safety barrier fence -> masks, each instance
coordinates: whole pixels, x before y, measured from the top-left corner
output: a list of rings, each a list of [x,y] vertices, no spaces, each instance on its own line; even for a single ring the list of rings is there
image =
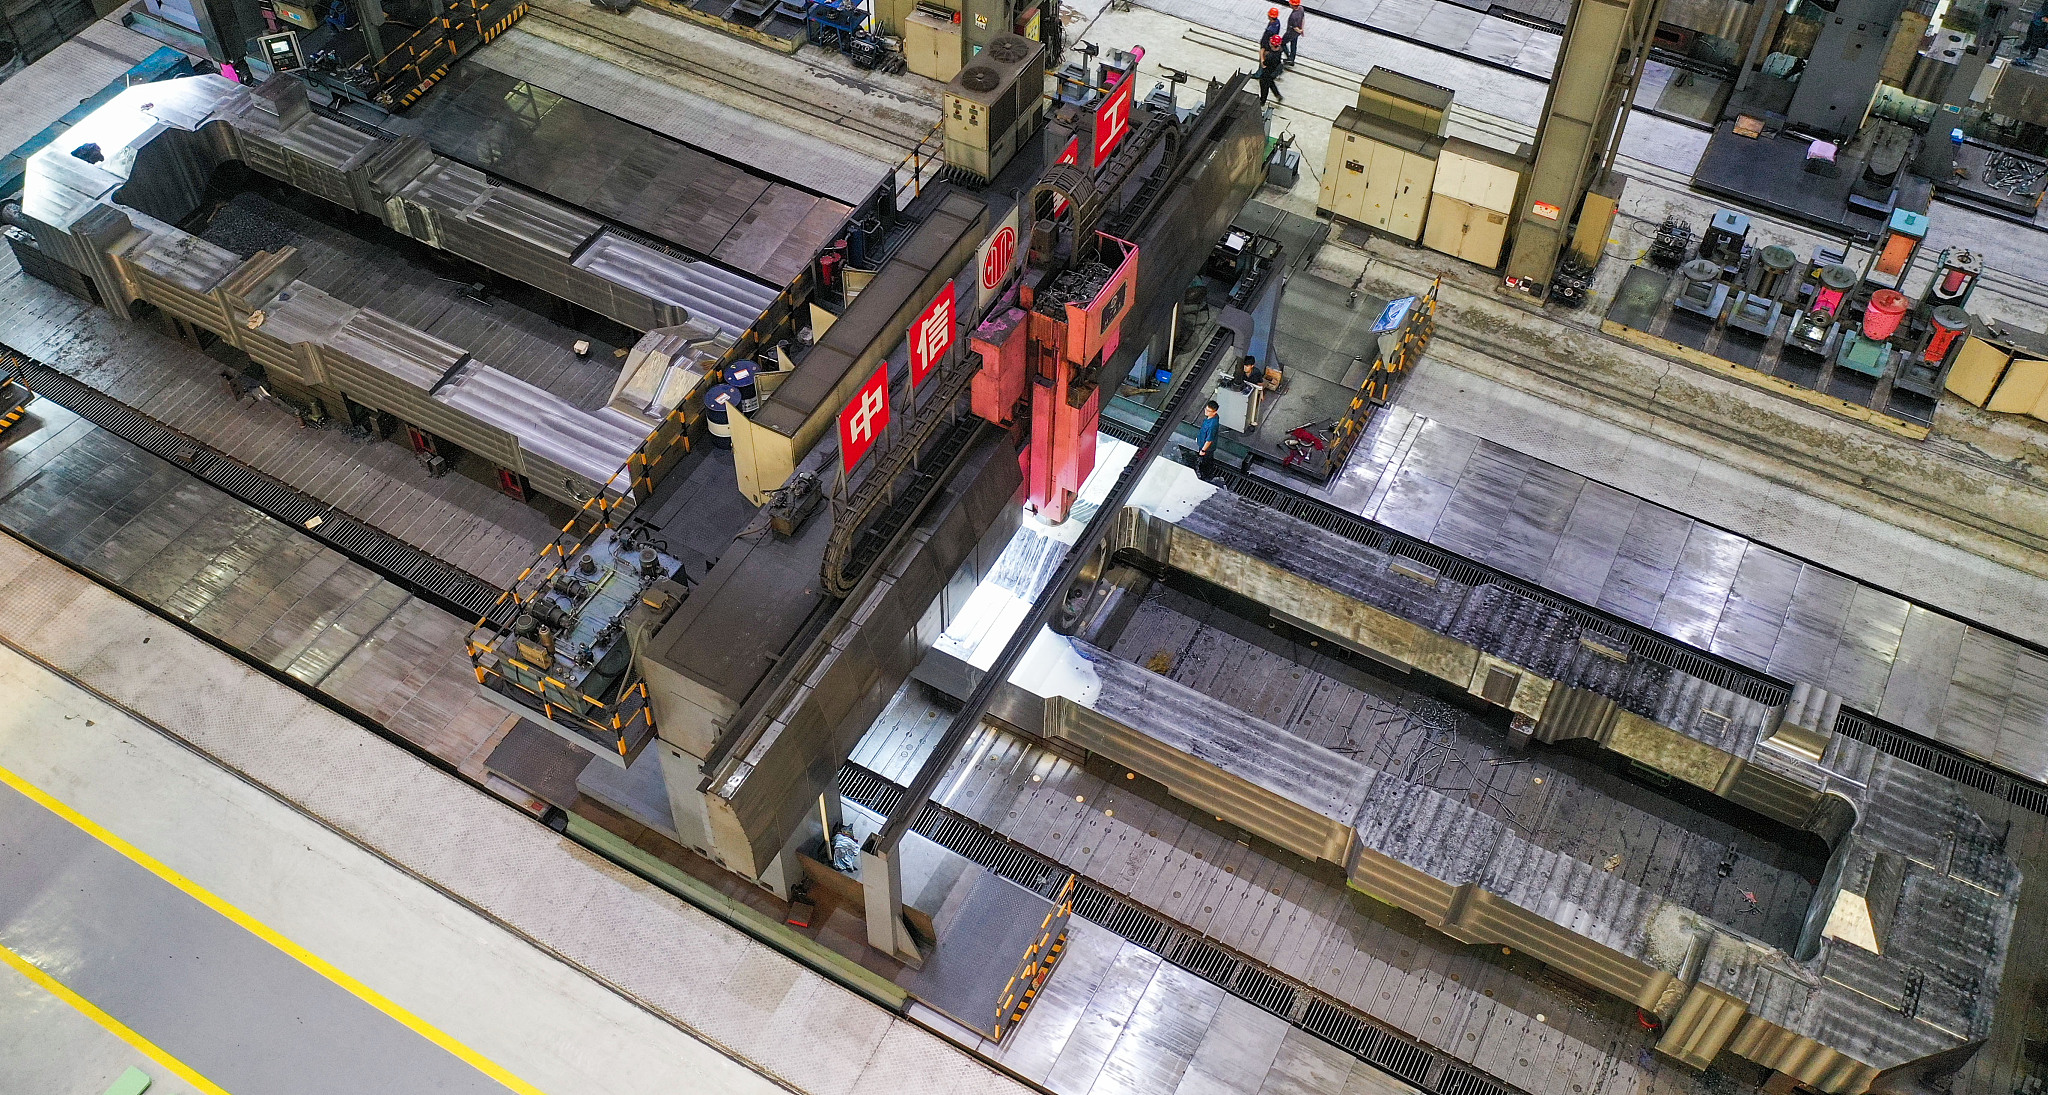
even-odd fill
[[[546,590],[557,576],[568,573],[570,562],[596,544],[605,533],[619,531],[621,520],[635,508],[633,481],[648,474],[646,461],[629,459],[579,510],[477,623],[464,643],[479,685],[524,703],[548,720],[582,730],[608,743],[622,758],[634,755],[654,734],[651,702],[644,682],[632,671],[619,681],[616,699],[591,696],[552,674],[551,668],[533,664],[537,659],[523,657],[512,626],[522,607]]]
[[[1377,410],[1391,401],[1394,383],[1419,363],[1434,332],[1435,310],[1441,282],[1441,277],[1433,280],[1429,289],[1417,299],[1402,325],[1395,346],[1389,353],[1381,354],[1376,346],[1374,361],[1349,405],[1345,415],[1332,429],[1331,441],[1325,454],[1325,467],[1332,472],[1342,468],[1357,441],[1363,434]]]
[[[1015,1024],[1021,1022],[1042,991],[1045,983],[1065,951],[1067,942],[1067,927],[1072,915],[1076,879],[1071,876],[1054,898],[1041,923],[1039,935],[1035,938],[999,997],[993,1029],[998,1040]]]
[[[379,104],[400,112],[412,105],[442,78],[457,59],[495,39],[527,13],[529,5],[523,0],[455,0],[443,11],[367,67],[367,74],[377,87],[376,97]]]
[[[895,205],[900,210],[922,195],[924,187],[940,180],[947,167],[943,157],[943,122],[934,124],[893,169],[890,178],[894,188]]]

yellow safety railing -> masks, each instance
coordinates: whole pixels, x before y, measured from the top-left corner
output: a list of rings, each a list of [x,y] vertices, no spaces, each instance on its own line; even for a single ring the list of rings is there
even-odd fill
[[[523,605],[531,601],[606,531],[616,531],[613,512],[626,506],[637,470],[646,466],[643,456],[638,465],[631,456],[593,497],[587,499],[535,561],[524,569],[494,604],[492,612],[478,620],[465,644],[480,686],[500,684],[528,696],[550,721],[560,718],[598,733],[611,732],[621,756],[628,755],[630,742],[641,726],[652,729],[651,709],[644,682],[632,680],[622,688],[619,701],[609,705],[550,675],[544,667],[531,666],[500,647]],[[536,677],[542,686],[539,690],[497,668],[507,663]],[[585,712],[558,701],[564,699],[581,701]],[[629,697],[640,701],[631,712],[624,711]],[[497,661],[486,657],[495,651]]]
[[[895,167],[891,177],[896,180],[897,207],[901,208],[920,195],[928,174],[934,177],[945,165],[943,159],[943,120],[933,126]],[[903,177],[907,169],[908,179]]]
[[[1038,996],[1065,948],[1068,925],[1071,919],[1073,897],[1079,880],[1071,873],[1054,899],[1042,922],[1040,934],[1028,947],[1016,973],[1012,975],[999,998],[994,1027],[995,1037],[999,1042],[1009,1028],[1023,1019],[1028,1009]]]
[[[1421,295],[1404,323],[1397,343],[1390,354],[1376,354],[1374,362],[1350,403],[1345,416],[1334,426],[1325,465],[1333,471],[1341,468],[1378,409],[1391,401],[1394,383],[1414,367],[1424,355],[1434,330],[1435,314],[1441,282],[1441,277],[1433,280],[1428,290]]]

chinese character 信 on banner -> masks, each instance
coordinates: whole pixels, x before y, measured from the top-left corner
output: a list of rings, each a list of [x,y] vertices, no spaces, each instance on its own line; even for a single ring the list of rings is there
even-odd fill
[[[954,285],[949,281],[913,322],[909,332],[909,351],[913,387],[920,385],[933,368],[941,362],[953,343],[955,334]]]

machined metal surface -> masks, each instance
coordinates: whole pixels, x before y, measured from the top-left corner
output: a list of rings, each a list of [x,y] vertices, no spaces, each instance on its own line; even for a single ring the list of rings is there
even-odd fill
[[[922,1002],[991,1040],[1009,1032],[1012,1026],[1006,1015],[999,1017],[999,1007],[1013,973],[1052,918],[1055,903],[979,866],[968,865],[932,918],[940,941],[922,967],[905,977],[905,986]]]
[[[853,206],[863,203],[890,175],[890,165],[829,141],[793,130],[731,105],[663,82],[648,81],[626,66],[605,61],[520,27],[514,27],[486,48],[472,55],[469,64],[485,66],[555,93],[568,95],[602,112],[649,129],[723,159],[746,162],[750,169]]]
[[[1155,492],[1154,513],[1133,510],[1120,535],[1122,547],[1266,605],[1303,629],[1481,696],[1528,719],[1542,742],[1580,738],[1829,841],[1830,869],[1795,947],[1774,948],[1710,917],[1686,914],[1583,861],[1543,849],[1472,805],[1408,787],[1380,793],[1385,776],[1361,764],[1358,839],[1345,864],[1354,885],[1405,907],[1457,938],[1516,945],[1662,1018],[1661,1051],[1702,1068],[1724,1048],[1829,1091],[1862,1091],[1893,1067],[1935,1068],[1988,1031],[2019,879],[1996,834],[1939,790],[1947,781],[1828,730],[1799,728],[1809,702],[1774,709],[1678,672],[1640,662],[1616,662],[1582,626],[1507,590],[1450,576],[1416,575],[1397,558],[1229,494],[1189,483]],[[1924,863],[1872,950],[1844,941],[1836,910],[1851,896],[1879,906],[1871,872],[1887,861]],[[1047,705],[1049,731],[1064,707],[1088,707],[1111,724],[1099,743],[1128,765],[1158,733],[1185,734],[1185,718],[1148,730],[1158,705],[1137,702],[1101,712],[1097,696]],[[1213,763],[1169,775],[1202,788],[1250,777]],[[1950,833],[1951,851],[1926,864],[1926,832]],[[1154,474],[1184,479],[1187,470],[1162,464]],[[1494,690],[1493,670],[1509,674],[1506,689]]]
[[[842,228],[853,206],[794,188],[515,77],[481,67],[465,66],[452,73],[413,111],[404,131],[416,131],[444,155],[651,235],[779,287],[789,284]]]
[[[1182,593],[1161,589],[1148,595],[1105,658],[1089,652],[1105,687],[1094,709],[1122,708],[1125,723],[1141,719],[1188,739],[1179,751],[1200,758],[1211,748],[1241,749],[1227,764],[1290,800],[1317,803],[1318,815],[1356,791],[1354,760],[1466,804],[1544,849],[1571,856],[1782,948],[1795,947],[1825,859],[1817,844],[1763,828],[1751,831],[1676,800],[1569,750],[1517,750],[1501,727],[1389,681],[1331,667],[1326,659],[1296,660],[1301,646]],[[1249,718],[1287,730],[1280,738],[1229,735],[1232,720]],[[1187,686],[1185,692],[1150,687],[1161,678]],[[1214,713],[1218,701],[1232,710],[1223,718]]]
[[[771,306],[774,289],[704,263],[673,259],[631,241],[610,239],[599,221],[434,157],[418,140],[372,137],[310,112],[302,85],[281,77],[252,90],[216,77],[194,77],[128,90],[80,123],[81,136],[98,136],[110,155],[96,166],[49,148],[30,161],[23,215],[42,253],[91,278],[110,307],[124,314],[139,300],[223,337],[299,390],[333,389],[460,443],[572,505],[600,492],[647,435],[642,423],[602,410],[592,412],[475,361],[458,378],[457,391],[491,389],[494,397],[451,400],[444,387],[470,359],[469,350],[307,284],[295,276],[307,261],[287,246],[242,257],[168,225],[196,209],[207,178],[229,158],[349,209],[371,213],[404,235],[441,247],[642,330],[682,322],[700,302],[707,321],[736,339]]]
[[[1348,510],[1780,680],[1808,684],[1840,696],[1845,704],[2036,782],[2048,779],[2048,655],[1759,544],[1432,420],[1404,416],[1389,423],[1348,473]]]
[[[471,621],[428,603],[289,523],[275,519],[197,479],[193,473],[79,419],[48,400],[39,400],[28,417],[0,437],[0,526],[191,628],[383,725],[455,766],[469,760],[504,717],[482,699],[459,645]]]
[[[1128,1095],[1144,1092],[1264,1092],[1273,1095],[1310,1095],[1338,1090],[1366,1095],[1414,1095],[1414,1088],[1244,1000],[1232,996],[1203,977],[1103,928],[1077,919],[1065,955],[1023,1025],[1000,1044],[985,1043],[982,1051],[1019,1073],[1056,1091]]]
[[[1234,827],[1118,776],[1118,772],[985,725],[955,759],[939,799],[953,817],[972,819],[1084,879],[1082,890],[1102,893],[1103,900],[1077,899],[1077,916],[1121,933],[1140,947],[1230,990],[1232,1003],[1263,1009],[1299,1028],[1287,1038],[1342,1051],[1331,1067],[1372,1091],[1393,1085],[1446,1095],[1501,1095],[1504,1088],[1539,1095],[1610,1095],[1646,1091],[1701,1093],[1718,1090],[1681,1065],[1656,1057],[1631,1008],[1593,995],[1531,959],[1460,942],[1422,927],[1389,906],[1352,897],[1319,866],[1260,842],[1247,842]],[[951,705],[935,693],[912,689],[873,728],[853,758],[897,780],[907,779],[941,732]],[[1059,1003],[1061,974],[1056,973],[1042,1008],[1004,1049],[1004,1061],[1037,1060],[1045,1041],[1057,1043],[1075,1005]],[[1299,664],[1342,676],[1344,671],[1324,654],[1297,648]],[[1178,660],[1175,673],[1198,673],[1219,663],[1199,654]],[[1032,861],[1009,875],[1034,880],[1044,869]]]

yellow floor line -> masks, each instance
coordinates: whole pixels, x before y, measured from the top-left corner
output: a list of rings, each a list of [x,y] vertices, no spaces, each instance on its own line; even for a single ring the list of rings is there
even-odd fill
[[[40,987],[121,1039],[163,1067],[169,1070],[206,1095],[230,1095],[225,1090],[49,975],[4,945],[0,945],[0,961],[20,972]]]
[[[519,1095],[545,1095],[540,1090],[522,1079],[221,898],[202,887],[1,765],[0,782],[9,786],[200,902],[303,964]],[[91,1007],[81,999],[75,1006]]]

